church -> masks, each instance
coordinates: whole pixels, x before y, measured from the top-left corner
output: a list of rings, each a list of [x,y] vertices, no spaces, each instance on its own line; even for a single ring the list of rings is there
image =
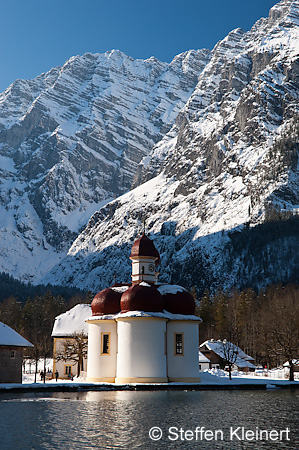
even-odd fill
[[[200,318],[195,315],[195,303],[193,297],[181,286],[159,283],[156,269],[160,259],[159,254],[152,241],[143,233],[141,237],[135,241],[132,247],[130,257],[132,264],[132,284],[116,284],[101,291],[96,294],[91,304],[92,316],[86,320],[88,328],[87,382],[138,383],[200,382],[198,360],[199,328]]]

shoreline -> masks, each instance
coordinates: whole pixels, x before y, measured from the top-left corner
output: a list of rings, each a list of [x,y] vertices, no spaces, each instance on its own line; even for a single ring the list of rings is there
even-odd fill
[[[121,391],[125,390],[130,391],[194,391],[221,390],[281,390],[279,389],[288,390],[299,389],[299,382],[279,382],[279,380],[267,381],[263,381],[259,383],[225,383],[221,384],[189,383],[171,383],[159,384],[145,383],[123,384],[101,383],[103,384],[78,382],[70,383],[57,382],[57,383],[50,383],[6,384],[0,387],[0,394],[9,393],[31,393],[54,392],[74,392],[97,391]]]

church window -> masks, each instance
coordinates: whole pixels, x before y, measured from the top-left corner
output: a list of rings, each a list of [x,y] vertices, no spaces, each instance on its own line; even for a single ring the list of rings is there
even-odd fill
[[[175,333],[175,355],[183,355],[183,333]]]
[[[110,353],[110,333],[101,333],[101,354],[104,355],[109,355]]]

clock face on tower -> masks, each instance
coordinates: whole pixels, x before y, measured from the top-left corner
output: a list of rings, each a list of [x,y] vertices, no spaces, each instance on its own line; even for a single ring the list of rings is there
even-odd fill
[[[155,268],[156,267],[152,264],[149,265],[149,270],[150,272],[154,272]]]

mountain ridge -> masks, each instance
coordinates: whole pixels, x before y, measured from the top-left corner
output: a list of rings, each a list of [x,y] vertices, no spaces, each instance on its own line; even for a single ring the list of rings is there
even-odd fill
[[[77,92],[74,86],[92,65],[97,57],[90,54],[84,56],[86,64],[82,73],[77,68],[81,57],[72,57],[60,77],[56,69],[41,77],[41,83],[52,84],[29,110],[29,122],[24,114],[14,126],[16,132],[0,129],[0,136],[6,136],[0,148],[2,161],[7,169],[3,175],[1,195],[2,207],[10,213],[2,229],[2,240],[14,233],[27,249],[27,253],[9,241],[0,258],[5,270],[24,279],[46,283],[70,285],[95,290],[111,284],[115,274],[124,281],[130,281],[130,265],[128,257],[131,244],[141,231],[145,216],[147,230],[161,254],[161,281],[178,281],[187,287],[195,286],[199,290],[254,285],[259,288],[270,282],[290,278],[296,267],[296,258],[291,248],[298,239],[293,232],[293,222],[285,228],[291,230],[284,244],[284,236],[276,237],[281,249],[275,256],[275,247],[265,238],[265,243],[252,254],[252,244],[240,252],[238,242],[243,242],[243,236],[252,236],[272,229],[263,224],[271,217],[282,217],[284,210],[294,216],[299,209],[298,189],[299,45],[299,1],[283,0],[271,9],[268,18],[262,18],[247,33],[239,28],[232,31],[210,51],[206,50],[189,51],[175,57],[172,63],[162,63],[154,58],[137,62],[116,51],[104,53],[109,69],[99,66],[97,74]],[[37,262],[25,274],[22,267],[27,254]],[[38,115],[36,109],[45,115],[45,105],[54,113],[47,119]],[[105,94],[99,99],[95,91],[95,79]],[[78,236],[78,229],[97,208],[84,229]],[[267,253],[273,255],[273,264],[266,268]],[[94,172],[94,164],[99,158],[102,170]],[[19,145],[20,140],[29,129],[29,138]],[[21,97],[20,108],[31,99]],[[75,98],[70,109],[65,99]],[[284,268],[286,254],[290,255],[288,267]],[[91,98],[96,98],[90,109],[86,107]],[[10,191],[13,176],[16,180],[15,188]],[[33,158],[25,158],[33,148]],[[15,123],[12,114],[9,123]],[[137,73],[131,68],[138,65]],[[59,82],[53,84],[55,76]]]
[[[234,242],[255,227],[262,235],[267,228],[268,210],[287,211],[296,215],[299,208],[298,195],[298,88],[299,34],[298,30],[299,2],[284,0],[271,9],[268,18],[259,20],[248,33],[238,28],[217,44],[211,53],[211,58],[201,73],[194,91],[178,115],[172,128],[141,161],[134,179],[135,189],[113,201],[93,216],[85,230],[73,243],[64,262],[57,266],[46,279],[82,286],[89,286],[93,289],[102,288],[112,282],[114,272],[123,274],[125,281],[129,281],[130,267],[128,260],[129,248],[140,231],[143,218],[147,217],[147,228],[161,254],[161,280],[167,282],[172,280],[182,283],[187,287],[196,286],[198,292],[208,289],[254,286],[260,288],[272,282],[291,279],[297,265],[296,259],[291,247],[299,241],[297,235],[284,242],[284,235],[276,236],[276,245],[281,247],[279,251],[264,236],[264,247],[255,249],[255,255],[244,243],[244,252],[234,252]],[[267,257],[267,253],[272,255],[273,263]],[[287,253],[290,257],[286,263]]]
[[[0,204],[2,216],[0,234],[2,245],[0,253],[0,268],[16,277],[33,282],[64,256],[69,246],[92,213],[107,202],[130,188],[137,163],[164,134],[191,93],[200,72],[209,58],[209,50],[194,50],[179,55],[170,63],[163,63],[154,58],[146,60],[135,60],[118,51],[111,51],[104,54],[87,54],[70,58],[61,68],[56,68],[32,80],[18,80],[0,95],[0,135],[1,189]]]

